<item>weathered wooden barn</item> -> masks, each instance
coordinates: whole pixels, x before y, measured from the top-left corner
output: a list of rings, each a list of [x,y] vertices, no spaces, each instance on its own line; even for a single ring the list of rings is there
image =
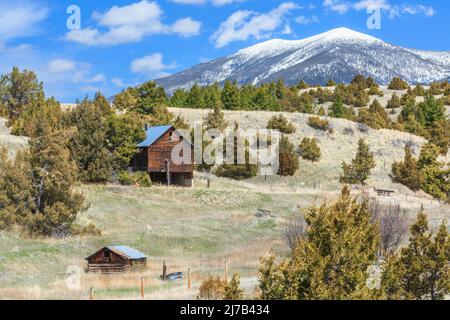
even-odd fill
[[[148,171],[153,182],[161,183],[171,185],[187,186],[188,187],[192,186],[194,163],[194,147],[192,143],[185,139],[183,135],[172,126],[164,126],[146,127],[146,139],[137,145],[139,149],[139,153],[133,160],[132,166],[134,171]],[[181,143],[184,144],[185,148],[189,149],[191,154],[188,161],[180,163],[174,163],[172,156],[173,149]],[[180,152],[181,157],[183,151]]]
[[[106,246],[86,258],[87,264],[87,272],[112,273],[124,272],[133,267],[145,267],[147,262],[147,256],[137,250],[127,246]]]

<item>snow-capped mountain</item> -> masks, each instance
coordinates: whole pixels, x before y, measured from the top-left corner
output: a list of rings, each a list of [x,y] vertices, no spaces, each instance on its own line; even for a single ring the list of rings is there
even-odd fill
[[[330,79],[339,82],[349,82],[355,75],[360,74],[371,77],[381,84],[386,84],[394,77],[400,77],[411,83],[428,83],[450,78],[450,52],[433,52],[408,49],[387,43],[374,37],[345,28],[338,28],[312,37],[300,40],[288,40],[274,39],[243,49],[232,55],[194,66],[186,70],[164,78],[155,80],[169,92],[173,92],[177,88],[188,88],[195,83],[202,85],[211,84],[215,82],[222,83],[226,80],[236,81],[240,84],[259,84],[276,80],[282,78],[288,84],[292,85],[303,79],[308,83],[315,84],[324,84]]]

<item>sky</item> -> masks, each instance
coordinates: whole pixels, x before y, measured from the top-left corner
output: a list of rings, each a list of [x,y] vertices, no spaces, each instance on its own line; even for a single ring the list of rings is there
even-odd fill
[[[322,0],[317,1],[239,0],[68,0],[0,0],[0,74],[8,73],[14,65],[24,69],[33,69],[44,84],[47,95],[56,97],[62,103],[71,103],[100,91],[108,97],[127,87],[175,73],[197,64],[234,53],[238,50],[273,38],[300,39],[321,33],[334,28],[345,27],[374,36],[393,44],[410,48],[439,51],[450,51],[450,1],[412,0]],[[379,12],[380,25],[369,29],[367,20]]]

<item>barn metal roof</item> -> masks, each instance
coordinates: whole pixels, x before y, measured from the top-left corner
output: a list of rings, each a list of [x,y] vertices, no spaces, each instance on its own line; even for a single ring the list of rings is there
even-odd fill
[[[118,254],[126,257],[130,259],[138,259],[147,258],[147,256],[143,253],[133,248],[126,246],[107,246],[108,249]]]
[[[149,147],[154,143],[165,133],[173,126],[169,125],[166,125],[168,126],[157,126],[148,128],[146,132],[146,139],[142,142],[137,145],[137,147]]]

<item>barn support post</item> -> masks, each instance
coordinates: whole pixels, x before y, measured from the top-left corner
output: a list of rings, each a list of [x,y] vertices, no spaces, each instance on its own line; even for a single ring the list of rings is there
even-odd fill
[[[191,289],[191,277],[190,268],[188,268],[188,289]]]
[[[92,287],[90,287],[89,296],[89,300],[93,300],[94,298],[94,288]]]
[[[166,169],[167,181],[167,185],[170,186],[171,184],[171,171],[170,164],[169,160],[166,160]]]
[[[167,267],[164,259],[163,262],[163,281],[165,281],[167,276]]]
[[[144,281],[144,277],[141,277],[140,282],[140,287],[141,299],[144,299],[145,295]]]

